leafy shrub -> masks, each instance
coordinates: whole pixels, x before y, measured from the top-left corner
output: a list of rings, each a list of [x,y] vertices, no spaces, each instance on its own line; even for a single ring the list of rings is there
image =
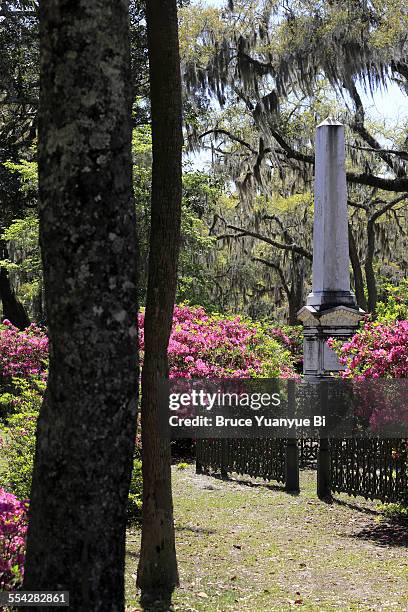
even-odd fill
[[[22,582],[24,571],[25,547],[25,539],[27,528],[27,502],[18,500],[13,494],[7,493],[4,489],[0,488],[0,591],[12,590],[18,588]]]
[[[129,493],[127,511],[128,521],[131,522],[136,520],[140,520],[142,511],[142,463],[138,453],[134,460],[131,481]]]
[[[404,321],[408,320],[408,279],[403,279],[398,286],[387,283],[381,288],[385,295],[382,300],[377,303],[377,321],[388,324],[397,321]]]
[[[11,391],[13,390],[8,386],[0,386],[0,424],[6,421],[8,416],[14,411],[14,407],[15,395]]]
[[[12,414],[35,411],[39,412],[42,401],[45,388],[45,382],[37,376],[32,376],[26,379],[22,378],[12,378],[9,384],[3,387],[4,392],[2,393],[0,388],[0,420],[7,424],[7,420]]]
[[[2,450],[2,481],[7,489],[21,499],[27,499],[30,494],[35,446],[35,438],[36,424],[43,397],[45,383],[39,378],[32,377],[28,379],[12,379],[11,392],[4,394],[0,398],[7,399],[8,407],[6,425],[3,429],[3,435],[0,434],[0,443]]]
[[[385,518],[392,521],[400,521],[408,524],[408,505],[395,503],[391,503],[389,504],[384,504],[380,506],[380,510],[381,510]]]
[[[291,356],[291,362],[297,370],[301,370],[303,363],[303,330],[302,326],[291,326],[287,325],[275,327],[270,327],[267,323],[265,326],[266,332],[270,335],[287,349]]]
[[[10,419],[8,426],[5,431],[5,435],[1,443],[5,465],[2,476],[5,487],[21,499],[28,499],[30,495],[33,466],[35,450],[35,439],[36,425],[38,416],[38,412],[24,412],[13,415]]]

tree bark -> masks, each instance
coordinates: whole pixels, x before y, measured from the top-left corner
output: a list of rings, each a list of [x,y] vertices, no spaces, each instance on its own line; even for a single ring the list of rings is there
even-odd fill
[[[363,310],[367,311],[367,302],[365,297],[364,288],[364,283],[362,270],[360,261],[358,255],[357,247],[352,229],[349,224],[349,256],[353,271],[355,291],[357,303]]]
[[[377,287],[373,264],[375,248],[375,224],[370,218],[367,223],[367,252],[365,262],[365,272],[368,297],[368,311],[375,317],[378,296],[377,291]]]
[[[299,308],[298,307],[298,303],[297,299],[295,295],[290,294],[288,297],[288,325],[294,326],[298,324],[300,324],[299,323],[297,316],[297,312],[301,309]]]
[[[304,263],[303,258],[299,257],[296,253],[292,253],[291,272],[291,279],[290,292],[288,296],[288,302],[289,308],[288,315],[288,321],[289,325],[295,325],[299,324],[297,314],[304,304]]]
[[[151,222],[149,266],[145,321],[145,354],[142,378],[142,400],[143,506],[143,519],[141,553],[136,584],[141,588],[143,600],[159,597],[167,601],[178,582],[171,485],[170,442],[159,437],[158,430],[158,381],[168,375],[168,364],[167,351],[170,334],[177,281],[177,269],[180,239],[181,199],[182,193],[181,170],[182,138],[181,99],[181,84],[176,0],[147,0],[147,20],[150,73],[153,153]]]
[[[40,4],[41,85],[39,120],[40,239],[43,262],[47,317],[49,326],[50,358],[47,392],[39,419],[31,499],[24,590],[69,590],[70,609],[77,611],[123,611],[126,512],[135,437],[138,378],[137,361],[137,259],[135,210],[132,192],[130,59],[128,35],[128,2],[124,0],[44,0]]]
[[[22,330],[30,325],[30,321],[24,307],[17,299],[11,285],[8,272],[5,268],[0,267],[0,297],[2,304],[3,318],[9,320],[16,327]]]

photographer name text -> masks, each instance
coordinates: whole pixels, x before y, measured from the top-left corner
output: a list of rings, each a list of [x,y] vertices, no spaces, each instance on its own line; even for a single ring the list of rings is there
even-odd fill
[[[325,427],[326,416],[315,415],[311,418],[271,418],[263,416],[246,417],[242,418],[226,417],[219,415],[212,417],[205,416],[185,417],[181,417],[177,415],[172,415],[169,419],[169,424],[171,427],[202,428],[223,427],[230,428],[241,428],[266,427],[292,429],[315,427]]]

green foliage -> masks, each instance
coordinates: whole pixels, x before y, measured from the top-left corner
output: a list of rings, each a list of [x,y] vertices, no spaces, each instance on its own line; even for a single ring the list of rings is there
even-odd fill
[[[7,417],[7,425],[4,431],[5,435],[2,444],[2,451],[4,466],[2,477],[5,488],[15,495],[20,499],[28,499],[30,494],[35,448],[35,440],[36,426],[45,386],[43,382],[35,379],[29,380],[13,379],[12,392],[1,396],[4,400],[8,401],[13,413]]]
[[[0,262],[1,266],[9,270],[18,297],[32,316],[37,314],[34,304],[41,300],[42,284],[42,270],[39,243],[39,225],[37,215],[31,210],[23,217],[14,219],[2,233],[0,239],[8,243],[9,258]],[[22,159],[19,163],[8,161],[3,164],[10,172],[18,175],[21,193],[27,203],[31,202],[32,207],[36,207],[38,196],[38,168],[36,162]]]
[[[258,342],[256,351],[257,357],[262,362],[262,377],[271,378],[278,378],[285,374],[294,375],[294,369],[296,360],[291,350],[291,345],[285,345],[280,338],[274,337],[269,323],[256,323],[257,334],[256,337]]]
[[[152,156],[151,152],[152,148],[152,142],[151,129],[150,125],[140,125],[133,130],[132,139],[132,149],[134,157],[134,162],[136,166],[146,165],[146,162],[150,164]]]
[[[3,455],[5,462],[5,468],[3,478],[5,488],[14,494],[20,499],[29,499],[30,495],[33,466],[35,447],[35,436],[38,413],[26,411],[10,417],[8,426],[5,431],[5,439],[3,442]]]
[[[183,173],[183,195],[181,233],[181,249],[179,263],[179,274],[177,296],[177,301],[187,301],[195,305],[201,305],[208,309],[215,308],[211,297],[213,286],[213,277],[212,270],[205,264],[206,260],[215,249],[216,239],[209,235],[207,219],[221,193],[221,185],[211,175],[201,172],[192,171]]]
[[[4,162],[4,166],[12,172],[18,173],[20,179],[22,192],[31,195],[37,192],[38,186],[38,164],[34,161],[29,161],[22,159],[18,164],[10,161]]]
[[[13,415],[25,413],[39,412],[45,389],[45,382],[36,376],[29,379],[17,378],[13,378],[11,384],[0,389],[0,423],[9,424],[9,420]]]
[[[220,18],[220,9],[213,7],[198,5],[194,3],[179,11],[180,23],[179,33],[180,45],[180,53],[182,60],[185,64],[200,61],[201,65],[205,65],[211,57],[215,40],[220,41],[225,33],[226,24],[223,24]],[[210,31],[212,35],[210,39],[207,35]]]
[[[211,175],[201,172],[184,170],[183,179],[183,191],[181,237],[181,243],[177,300],[182,301],[187,300],[193,304],[199,304],[209,307],[214,306],[209,296],[212,288],[211,274],[204,264],[204,259],[214,247],[215,239],[209,236],[207,217],[221,193],[221,185],[219,180],[215,180]],[[149,245],[152,148],[151,129],[147,124],[134,128],[132,145],[134,166],[133,171],[133,182],[136,208],[138,219],[138,234],[140,254],[140,301],[143,305],[147,278],[147,269]]]
[[[150,221],[150,207],[152,151],[151,130],[150,126],[143,125],[136,127],[133,131],[132,143],[133,161],[133,185],[137,218],[138,221],[137,226],[139,250],[140,254],[139,263],[139,302],[143,304],[147,283],[147,271],[149,247]]]
[[[45,388],[44,382],[34,378],[29,381],[15,378],[10,389],[0,395],[0,408],[3,412],[3,422],[5,426],[0,437],[1,457],[1,469],[2,485],[20,499],[28,499],[30,494],[35,448],[35,442],[36,426]],[[133,467],[127,511],[129,521],[140,519],[142,504],[142,464],[139,450],[137,449]]]
[[[380,510],[381,510],[385,518],[390,520],[397,521],[403,521],[408,523],[408,505],[395,503],[390,504],[384,504],[380,506]]]
[[[32,216],[28,216],[22,219],[17,219],[5,230],[1,236],[3,240],[16,242],[22,250],[29,251],[33,251],[38,248],[39,226],[37,217]],[[39,268],[39,257],[38,260],[37,258]]]
[[[4,423],[10,414],[12,414],[14,409],[14,403],[15,397],[12,393],[7,390],[3,388],[0,394],[0,423]]]
[[[11,224],[3,233],[0,238],[8,242],[8,248],[11,258],[9,259],[0,261],[0,265],[6,268],[12,273],[13,279],[17,289],[17,295],[25,305],[29,308],[31,303],[40,296],[42,284],[42,269],[39,245],[39,231],[38,218],[32,215],[32,214],[22,219],[16,219]]]
[[[403,279],[398,286],[396,286],[390,283],[385,283],[381,289],[384,295],[383,300],[377,304],[377,319],[383,323],[390,323],[399,320],[408,320],[408,279]]]
[[[128,500],[127,513],[128,521],[130,522],[140,520],[142,509],[142,463],[138,452],[134,460]]]
[[[203,264],[203,260],[213,247],[215,239],[209,235],[205,216],[221,193],[220,183],[207,174],[200,172],[185,172],[183,178],[182,238],[180,258],[180,271],[178,299],[183,300],[187,299],[193,303],[213,306],[209,297],[212,286],[210,271]],[[42,287],[42,272],[39,245],[39,229],[37,216],[31,212],[23,218],[15,219],[3,233],[0,238],[8,242],[10,257],[0,263],[10,271],[19,298],[36,319],[38,315],[32,308],[33,303],[40,298]],[[149,125],[141,125],[134,128],[132,140],[133,166],[133,183],[138,224],[138,235],[140,254],[140,288],[139,301],[144,304],[145,289],[147,282],[147,269],[149,245],[152,148],[151,129]],[[5,164],[8,169],[19,176],[23,191],[37,197],[38,178],[36,163],[23,160],[18,164],[10,162]]]
[[[30,495],[31,482],[35,449],[35,436],[37,419],[43,399],[45,384],[41,379],[32,377],[31,379],[12,378],[12,383],[8,390],[0,395],[0,416],[5,424],[4,433],[2,441],[2,481],[6,489],[21,499],[28,499]]]

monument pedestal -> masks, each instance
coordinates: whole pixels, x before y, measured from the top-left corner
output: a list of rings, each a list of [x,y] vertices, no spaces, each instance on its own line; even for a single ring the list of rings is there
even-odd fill
[[[337,355],[326,343],[329,338],[345,341],[353,335],[357,329],[360,320],[364,317],[365,313],[357,307],[353,308],[342,305],[323,310],[319,310],[316,306],[305,306],[298,312],[298,318],[303,322],[304,342],[304,363],[303,370],[306,377],[326,378],[345,368],[339,362]]]

